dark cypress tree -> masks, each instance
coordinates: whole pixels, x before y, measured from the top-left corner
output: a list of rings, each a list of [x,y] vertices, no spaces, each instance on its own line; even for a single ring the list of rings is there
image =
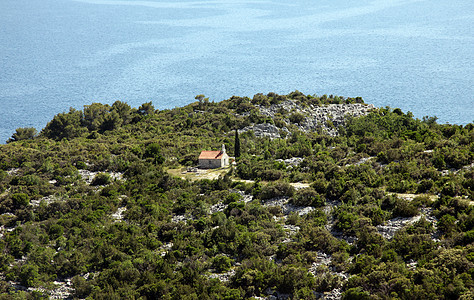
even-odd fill
[[[236,128],[235,131],[235,137],[234,150],[235,158],[239,158],[241,154],[240,147],[240,139],[238,134],[238,130]]]

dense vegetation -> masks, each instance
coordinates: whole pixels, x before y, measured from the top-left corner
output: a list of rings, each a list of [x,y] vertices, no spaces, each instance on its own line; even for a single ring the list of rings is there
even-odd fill
[[[398,109],[378,108],[365,116],[349,119],[335,137],[320,132],[305,132],[298,129],[305,116],[297,112],[282,111],[272,118],[260,114],[259,108],[295,100],[301,107],[332,104],[361,103],[363,99],[332,96],[308,96],[296,91],[288,95],[258,94],[252,98],[234,97],[215,104],[200,94],[195,102],[184,107],[167,110],[155,110],[152,103],[145,103],[136,110],[120,100],[110,106],[97,103],[56,115],[38,135],[33,128],[19,128],[0,152],[0,299],[37,299],[48,296],[57,281],[71,280],[72,298],[114,299],[241,299],[277,293],[287,294],[293,299],[313,299],[339,288],[344,299],[472,299],[474,295],[474,125],[437,124],[435,117],[419,119]],[[186,180],[170,175],[168,170],[195,166],[201,150],[219,149],[223,143],[233,157],[236,142],[238,151],[236,165],[218,179]],[[250,131],[237,133],[237,129],[260,123],[268,123],[290,130],[279,138],[257,137]],[[397,231],[391,239],[380,234],[380,226],[395,218],[408,218],[422,216]],[[284,197],[295,207],[310,207],[310,213],[285,213],[281,206],[267,204]],[[290,166],[281,160],[302,157],[301,164]],[[329,264],[319,264],[321,254],[331,257]],[[210,208],[220,203],[226,208],[212,212]],[[228,274],[228,281],[218,279],[217,274]],[[306,183],[303,188],[295,188],[294,183]],[[122,212],[122,219],[116,216],[117,210]]]

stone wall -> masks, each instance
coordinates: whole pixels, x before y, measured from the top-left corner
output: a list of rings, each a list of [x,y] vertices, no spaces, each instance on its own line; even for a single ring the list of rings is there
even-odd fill
[[[209,169],[220,168],[228,165],[229,163],[229,159],[228,155],[224,155],[221,159],[199,159],[199,168],[204,169]]]
[[[199,159],[199,168],[205,169],[220,168],[222,163],[221,160],[215,159]]]

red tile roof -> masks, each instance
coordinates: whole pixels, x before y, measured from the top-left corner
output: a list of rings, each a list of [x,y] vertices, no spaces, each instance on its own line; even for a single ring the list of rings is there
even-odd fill
[[[220,151],[202,151],[199,157],[199,159],[221,159],[222,155],[222,152]]]

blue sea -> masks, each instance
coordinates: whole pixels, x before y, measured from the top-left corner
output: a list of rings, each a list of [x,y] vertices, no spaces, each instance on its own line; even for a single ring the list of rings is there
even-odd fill
[[[400,107],[404,111],[412,111],[416,117],[437,116],[440,123],[465,124],[474,121],[474,1],[470,0],[312,0],[190,0],[186,1],[78,0],[0,0],[0,143],[6,141],[18,127],[35,127],[40,131],[55,114],[96,102],[112,104],[116,100],[127,101],[133,108],[151,100],[157,109],[171,108],[191,103],[197,94],[205,94],[212,101],[219,101],[235,95],[244,96],[272,92],[283,94],[296,90],[309,94],[330,94],[353,97],[360,96],[367,102],[380,106]]]

